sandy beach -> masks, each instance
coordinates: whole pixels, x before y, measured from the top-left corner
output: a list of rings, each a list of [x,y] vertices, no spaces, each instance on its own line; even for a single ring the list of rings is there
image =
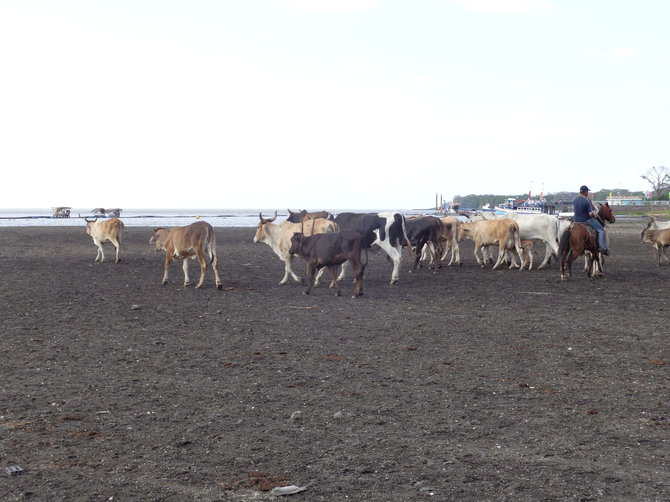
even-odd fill
[[[344,281],[342,298],[320,285],[307,297],[297,282],[279,286],[284,266],[267,245],[252,243],[254,228],[216,228],[224,291],[217,291],[209,274],[203,289],[183,288],[181,266],[173,263],[169,284],[161,286],[163,256],[148,246],[151,228],[127,227],[121,263],[113,264],[113,248],[106,244],[107,263],[93,263],[97,251],[83,228],[0,228],[0,355],[0,455],[2,462],[0,500],[228,501],[271,500],[270,488],[283,485],[307,487],[291,501],[387,501],[432,500],[515,501],[562,500],[653,501],[670,500],[670,345],[668,341],[668,266],[657,267],[649,245],[639,243],[644,219],[620,220],[610,228],[611,252],[604,277],[591,281],[575,265],[573,280],[561,284],[557,265],[530,271],[480,269],[468,242],[462,245],[463,266],[409,273],[409,261],[404,258],[398,287],[388,285],[392,266],[379,251],[371,251],[364,281],[365,297],[352,299],[353,284]],[[12,477],[4,470],[19,465],[24,471]],[[297,258],[295,270],[304,275],[304,262]],[[197,279],[196,263],[191,262],[191,279]]]

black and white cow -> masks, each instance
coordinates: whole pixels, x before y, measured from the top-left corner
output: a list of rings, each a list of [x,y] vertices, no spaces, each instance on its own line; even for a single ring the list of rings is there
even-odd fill
[[[385,252],[393,263],[393,269],[390,284],[398,284],[402,245],[410,245],[406,233],[404,216],[398,212],[366,213],[356,213],[346,212],[336,215],[335,221],[341,231],[346,230],[356,231],[362,235],[367,248],[377,245]],[[350,267],[345,261],[338,279],[342,280],[346,273],[346,269]]]

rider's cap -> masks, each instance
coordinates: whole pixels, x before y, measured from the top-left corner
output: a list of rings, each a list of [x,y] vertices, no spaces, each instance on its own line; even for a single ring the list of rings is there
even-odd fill
[[[580,188],[580,192],[588,192],[589,190],[588,186],[584,185],[583,184]]]

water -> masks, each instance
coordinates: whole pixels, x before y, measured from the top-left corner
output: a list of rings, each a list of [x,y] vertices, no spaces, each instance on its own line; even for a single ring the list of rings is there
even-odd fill
[[[126,226],[167,227],[187,225],[196,221],[206,221],[215,227],[255,227],[259,221],[258,216],[261,212],[266,219],[274,215],[275,209],[122,209],[121,218]],[[70,218],[52,218],[52,209],[41,208],[37,209],[0,209],[0,227],[35,226],[84,226],[84,217],[92,217],[91,209],[71,208]],[[389,210],[339,209],[330,211],[335,214],[346,211],[359,212],[377,212]],[[277,221],[284,221],[288,216],[287,211],[278,210]],[[416,214],[422,211],[414,210],[402,210],[405,215]]]

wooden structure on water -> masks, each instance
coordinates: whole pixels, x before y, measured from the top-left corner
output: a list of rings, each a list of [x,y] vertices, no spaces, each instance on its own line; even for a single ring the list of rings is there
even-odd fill
[[[52,210],[53,211],[52,216],[54,218],[68,218],[70,217],[70,213],[71,207],[53,207]]]
[[[123,209],[117,208],[106,209],[104,208],[96,208],[91,211],[97,217],[119,217]]]

